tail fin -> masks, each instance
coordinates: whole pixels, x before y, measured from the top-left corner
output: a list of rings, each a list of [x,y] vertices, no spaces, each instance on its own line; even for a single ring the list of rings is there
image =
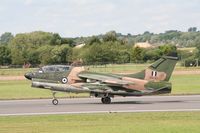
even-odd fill
[[[170,78],[176,64],[178,60],[177,54],[173,54],[173,55],[164,56],[162,57],[151,65],[146,69],[138,73],[135,74],[125,75],[129,77],[142,79],[149,80],[167,81],[169,81]]]

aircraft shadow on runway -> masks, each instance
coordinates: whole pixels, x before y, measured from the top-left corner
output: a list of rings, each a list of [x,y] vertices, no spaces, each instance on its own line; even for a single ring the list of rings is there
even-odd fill
[[[115,103],[115,101],[110,104],[149,104],[162,103],[174,103],[183,102],[185,101],[181,101],[175,100],[177,101],[116,101]],[[103,104],[101,103],[91,103],[94,104]]]
[[[174,103],[183,102],[185,101],[181,101],[175,100],[177,101],[123,101],[113,102],[110,104],[150,104],[163,103]]]

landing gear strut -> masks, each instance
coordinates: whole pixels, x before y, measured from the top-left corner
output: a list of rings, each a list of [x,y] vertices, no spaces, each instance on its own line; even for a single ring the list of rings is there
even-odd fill
[[[56,92],[52,92],[53,98],[52,103],[53,105],[57,105],[58,103],[58,101],[55,96]]]
[[[102,97],[101,100],[102,103],[105,104],[110,104],[111,102],[111,98],[109,97]]]

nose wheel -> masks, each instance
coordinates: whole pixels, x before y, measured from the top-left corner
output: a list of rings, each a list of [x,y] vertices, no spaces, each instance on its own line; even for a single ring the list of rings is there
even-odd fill
[[[57,99],[53,99],[52,102],[53,105],[57,105],[58,104],[58,100]]]
[[[57,105],[58,103],[58,101],[55,96],[56,92],[52,92],[53,98],[52,103],[53,105]]]
[[[102,103],[105,104],[110,104],[111,102],[111,98],[109,97],[102,97],[101,100]]]

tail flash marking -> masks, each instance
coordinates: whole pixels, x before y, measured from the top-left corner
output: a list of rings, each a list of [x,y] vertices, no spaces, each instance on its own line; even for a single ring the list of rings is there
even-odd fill
[[[160,81],[165,80],[167,75],[166,74],[165,72],[159,72],[154,70],[148,69],[146,69],[145,72],[145,78],[144,79],[149,81],[153,80]]]
[[[152,77],[156,77],[157,75],[157,71],[152,71]]]

